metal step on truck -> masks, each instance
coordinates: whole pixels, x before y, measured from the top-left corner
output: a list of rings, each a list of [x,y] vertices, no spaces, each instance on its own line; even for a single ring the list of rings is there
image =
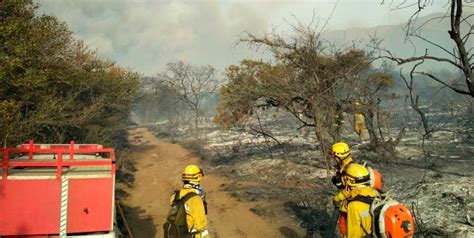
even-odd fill
[[[97,144],[76,144],[72,141],[68,144],[35,144],[31,140],[29,143],[20,145],[15,148],[0,148],[0,154],[2,158],[0,185],[0,238],[23,237],[27,238],[62,237],[107,238],[120,237],[119,231],[115,227],[115,178],[116,170],[114,150]]]

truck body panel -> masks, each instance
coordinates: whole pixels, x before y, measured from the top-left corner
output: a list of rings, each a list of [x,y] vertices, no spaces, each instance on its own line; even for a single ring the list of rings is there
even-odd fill
[[[73,141],[69,144],[34,144],[31,140],[30,143],[13,148],[0,149],[2,160],[0,184],[0,237],[63,237],[67,236],[86,237],[114,237],[115,203],[115,158],[114,151],[109,148],[104,148],[100,145],[75,145]]]

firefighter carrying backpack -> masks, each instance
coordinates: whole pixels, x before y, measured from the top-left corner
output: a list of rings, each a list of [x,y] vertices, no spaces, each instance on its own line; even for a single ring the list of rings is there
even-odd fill
[[[382,194],[376,198],[364,196],[357,196],[351,201],[359,201],[370,205],[370,214],[372,217],[372,236],[375,237],[389,238],[408,237],[413,237],[415,229],[414,224],[414,218],[411,211],[404,205],[391,198],[386,194]]]
[[[165,223],[163,226],[164,234],[164,238],[181,238],[190,237],[190,233],[188,231],[186,219],[185,202],[191,198],[198,195],[192,191],[188,193],[180,199],[179,196],[179,189],[175,194],[172,204]]]

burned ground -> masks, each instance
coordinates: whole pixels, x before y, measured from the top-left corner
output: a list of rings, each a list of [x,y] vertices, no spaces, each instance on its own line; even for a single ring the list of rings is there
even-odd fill
[[[240,130],[222,130],[211,125],[201,128],[197,131],[167,129],[166,124],[154,125],[150,126],[160,138],[182,144],[204,160],[208,169],[231,178],[238,182],[221,186],[221,190],[242,201],[255,201],[264,200],[276,205],[261,207],[255,207],[251,209],[256,215],[270,217],[279,209],[287,213],[290,222],[297,224],[305,230],[305,234],[297,234],[301,237],[316,237],[323,234],[328,225],[329,216],[332,212],[331,197],[336,191],[329,180],[332,172],[328,173],[327,167],[332,168],[332,162],[323,160],[315,139],[310,132],[308,137],[289,124],[284,125],[268,120],[265,127],[278,142]],[[423,140],[423,135],[418,128],[409,128],[398,147],[396,156],[380,155],[366,150],[366,143],[361,144],[357,142],[357,137],[348,126],[344,129],[345,141],[352,145],[353,155],[355,160],[378,169],[384,177],[384,189],[394,198],[410,207],[415,214],[418,237],[474,237],[474,187],[472,183],[474,166],[472,155],[474,151],[473,125],[472,114],[466,116],[454,123],[444,123],[443,114],[437,119],[444,129],[431,134],[431,138]],[[294,233],[287,233],[283,226],[280,232],[286,237],[299,237]],[[414,122],[413,127],[420,126]]]

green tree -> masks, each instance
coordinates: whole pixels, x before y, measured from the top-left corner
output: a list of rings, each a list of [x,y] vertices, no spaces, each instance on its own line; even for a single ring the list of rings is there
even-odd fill
[[[55,17],[44,15],[36,16],[37,6],[30,1],[2,1],[0,5],[0,82],[2,86],[0,90],[0,122],[1,141],[4,145],[22,143],[29,139],[34,139],[44,143],[63,143],[73,139],[80,142],[112,144],[118,131],[124,128],[138,83],[138,75],[126,69],[121,68],[106,60],[100,58],[80,41],[73,38],[72,33],[64,23],[58,21]]]

